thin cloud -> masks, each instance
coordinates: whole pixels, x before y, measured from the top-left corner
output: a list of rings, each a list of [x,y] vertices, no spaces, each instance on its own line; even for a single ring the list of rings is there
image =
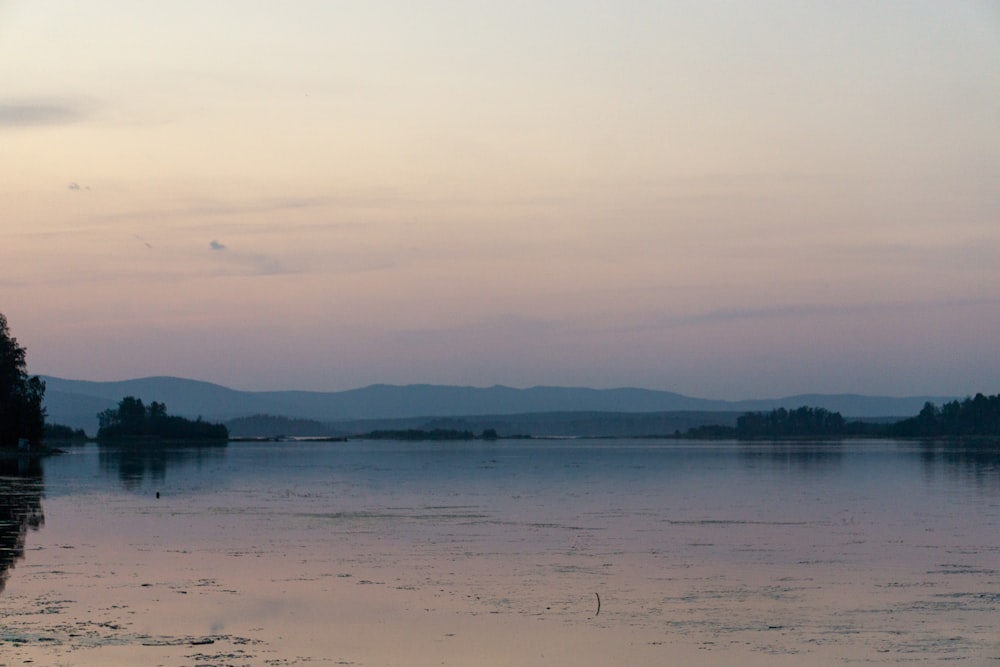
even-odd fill
[[[68,184],[67,189],[74,191],[78,191],[82,189],[81,188],[79,184],[75,182],[72,182]]]
[[[62,125],[75,123],[84,119],[87,115],[85,109],[77,103],[31,101],[18,103],[0,103],[0,127],[24,127]]]
[[[257,276],[276,275],[281,275],[299,272],[287,268],[278,260],[272,257],[260,254],[229,254],[231,265],[238,268],[234,275],[253,275]]]
[[[162,218],[235,216],[247,214],[266,213],[278,213],[291,210],[315,208],[338,203],[343,200],[335,198],[307,197],[303,198],[294,198],[290,197],[239,204],[209,203],[171,209],[137,210],[102,216],[104,220],[132,219],[136,217],[142,217],[146,219]]]
[[[704,324],[731,323],[754,320],[769,320],[808,319],[843,316],[871,316],[879,314],[975,307],[980,308],[996,308],[1000,301],[994,299],[943,299],[920,302],[880,303],[864,303],[833,305],[792,304],[772,307],[719,309],[699,314],[685,316],[655,315],[639,327],[633,327],[633,330],[651,330],[667,329]]]
[[[258,275],[279,275],[292,273],[296,272],[285,267],[281,262],[276,259],[262,255],[254,255],[251,259],[255,267],[255,273]]]
[[[214,202],[198,203],[190,206],[166,209],[136,210],[101,216],[103,220],[133,219],[137,217],[149,219],[194,217],[199,218],[224,216],[230,217],[263,213],[277,213],[334,206],[345,208],[360,208],[384,206],[390,203],[401,203],[405,201],[391,189],[381,189],[373,192],[355,195],[275,198],[239,203]],[[280,225],[281,229],[285,229],[285,225]]]
[[[227,246],[217,240],[213,239],[208,245],[211,252],[225,253],[219,255],[219,261],[225,262],[228,266],[237,268],[236,275],[275,275],[299,272],[287,269],[278,259],[262,254],[249,253],[237,251],[230,251]],[[231,270],[223,273],[232,274]]]

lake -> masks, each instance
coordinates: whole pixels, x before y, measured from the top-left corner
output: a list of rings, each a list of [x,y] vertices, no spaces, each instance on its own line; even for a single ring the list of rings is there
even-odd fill
[[[971,446],[887,441],[791,444],[636,440],[451,442],[237,443],[216,447],[81,447],[42,461],[0,459],[0,548],[5,586],[0,595],[0,666],[13,665],[439,665],[744,665],[939,664],[1000,665],[1000,445]]]

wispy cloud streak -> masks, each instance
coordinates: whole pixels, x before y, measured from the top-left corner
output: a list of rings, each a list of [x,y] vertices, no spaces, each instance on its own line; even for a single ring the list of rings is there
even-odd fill
[[[707,324],[722,324],[758,320],[781,320],[814,319],[826,317],[857,316],[913,311],[926,312],[930,310],[961,308],[1000,308],[1000,299],[954,299],[919,302],[878,304],[874,303],[829,305],[793,304],[754,308],[725,308],[692,315],[682,315],[674,316],[666,314],[655,316],[639,329],[666,329]]]
[[[63,125],[77,123],[87,117],[88,113],[79,103],[40,101],[33,101],[0,103],[0,128]]]

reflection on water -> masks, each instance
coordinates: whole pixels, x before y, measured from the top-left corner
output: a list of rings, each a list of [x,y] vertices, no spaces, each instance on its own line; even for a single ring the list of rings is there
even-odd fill
[[[203,443],[193,444],[138,441],[98,445],[100,470],[107,474],[116,475],[126,489],[135,490],[142,486],[144,482],[163,483],[169,468],[179,469],[192,466],[199,469],[207,463],[220,461],[225,455],[227,443]]]
[[[958,478],[961,482],[972,485],[978,490],[1000,493],[1000,441],[925,441],[920,443],[919,450],[920,459],[924,469],[925,478],[930,478],[939,473]]]
[[[791,471],[795,472],[826,473],[840,466],[843,458],[843,446],[842,442],[806,443],[782,442],[740,444],[739,457],[742,463],[747,466]]]
[[[0,457],[0,593],[4,589],[8,575],[8,570],[14,566],[15,561],[23,558],[26,538],[28,529],[37,530],[44,522],[41,501],[44,489],[41,463],[38,457]]]

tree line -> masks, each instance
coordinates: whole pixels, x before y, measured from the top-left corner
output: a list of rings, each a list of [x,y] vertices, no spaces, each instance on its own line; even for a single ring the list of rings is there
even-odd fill
[[[978,393],[973,397],[968,397],[961,401],[953,401],[938,407],[932,403],[926,403],[918,415],[893,424],[891,434],[900,437],[984,436],[1000,435],[1000,394],[989,396]]]
[[[928,401],[917,416],[890,423],[879,423],[847,420],[841,414],[818,407],[805,406],[794,409],[779,408],[765,412],[748,412],[737,418],[736,426],[707,425],[689,429],[683,437],[709,439],[732,438],[749,440],[764,439],[877,437],[898,437],[905,438],[995,436],[1000,435],[1000,395],[986,396],[979,393],[972,397],[949,402],[940,407]]]

